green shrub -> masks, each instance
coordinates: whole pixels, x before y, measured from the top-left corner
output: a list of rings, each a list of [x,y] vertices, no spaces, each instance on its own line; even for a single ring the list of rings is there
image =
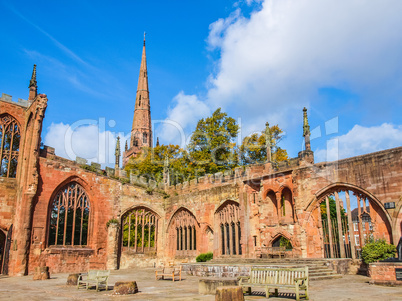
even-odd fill
[[[111,223],[112,224],[119,224],[119,223],[118,219],[113,217],[113,218],[110,219],[106,224],[107,227],[109,227]]]
[[[202,253],[196,257],[196,262],[205,262],[211,260],[213,257],[213,253],[211,252],[207,252],[209,253]]]
[[[379,240],[370,239],[362,249],[362,257],[363,261],[367,264],[381,260],[387,259],[390,258],[395,257],[396,253],[396,246],[387,243],[385,239],[377,239]]]

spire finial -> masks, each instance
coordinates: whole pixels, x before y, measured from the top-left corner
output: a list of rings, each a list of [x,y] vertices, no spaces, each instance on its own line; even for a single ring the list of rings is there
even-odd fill
[[[144,45],[145,47],[146,36],[146,32],[144,30]]]
[[[304,138],[307,134],[310,135],[310,128],[308,123],[307,110],[305,106],[303,109],[303,136]]]
[[[265,135],[265,140],[266,138],[265,144],[267,155],[267,162],[270,162],[271,160],[271,133],[270,129],[269,124],[270,123],[266,122]]]
[[[36,73],[36,64],[33,65],[33,70],[29,86],[29,88],[33,86],[36,88],[37,88]]]
[[[116,171],[119,167],[120,159],[121,150],[120,149],[120,137],[118,136],[117,138],[115,152],[115,165]]]
[[[311,151],[310,136],[310,127],[308,123],[307,110],[305,106],[303,109],[303,136],[305,139],[305,150],[307,151]]]
[[[36,64],[34,64],[33,69],[33,70],[29,85],[29,93],[28,100],[31,104],[34,101],[37,95],[37,89],[36,72]]]

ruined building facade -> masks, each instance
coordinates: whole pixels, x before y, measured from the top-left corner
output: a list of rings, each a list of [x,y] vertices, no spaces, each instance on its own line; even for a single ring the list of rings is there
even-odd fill
[[[214,253],[214,257],[257,258],[272,246],[279,246],[283,237],[289,241],[288,251],[293,257],[312,258],[358,258],[362,246],[368,237],[383,238],[396,244],[401,236],[402,220],[402,147],[332,162],[314,163],[314,155],[310,147],[310,134],[306,110],[304,116],[305,149],[297,157],[277,165],[268,159],[266,163],[205,176],[173,186],[162,183],[146,182],[144,178],[131,175],[129,179],[117,179],[109,168],[106,175],[94,164],[95,172],[82,168],[82,158],[72,161],[56,156],[53,148],[41,145],[42,125],[48,101],[46,95],[37,93],[36,72],[35,68],[30,82],[28,100],[13,101],[4,93],[0,100],[0,234],[1,272],[10,275],[24,275],[32,272],[36,266],[48,265],[51,273],[85,271],[90,268],[103,269],[129,268],[134,266],[159,264],[166,261],[187,259],[193,262],[198,254],[210,251]],[[123,156],[125,160],[134,155],[144,146],[152,146],[152,135],[145,49],[144,45],[137,91],[131,141]],[[148,185],[154,190],[151,195],[143,186]]]

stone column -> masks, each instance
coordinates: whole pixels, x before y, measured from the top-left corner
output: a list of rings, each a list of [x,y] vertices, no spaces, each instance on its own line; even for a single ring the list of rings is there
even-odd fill
[[[114,223],[110,223],[108,227],[107,246],[107,258],[106,269],[109,269],[114,270],[118,269],[117,263],[118,261],[118,240],[119,228],[119,224]]]
[[[347,190],[345,191],[347,210],[347,214],[349,230],[346,234],[347,235],[348,233],[350,237],[351,255],[352,259],[355,259],[356,257],[355,247],[354,232],[351,210],[350,206],[350,202],[349,191]]]
[[[333,258],[334,258],[333,245],[332,226],[332,225],[330,213],[330,209],[329,200],[328,196],[325,197],[326,201],[326,209],[327,215],[328,231],[328,235],[330,250],[330,257]]]
[[[340,253],[340,258],[346,258],[344,243],[343,237],[343,233],[340,206],[340,201],[339,196],[337,191],[335,191],[336,210],[337,216],[338,234],[339,243]]]

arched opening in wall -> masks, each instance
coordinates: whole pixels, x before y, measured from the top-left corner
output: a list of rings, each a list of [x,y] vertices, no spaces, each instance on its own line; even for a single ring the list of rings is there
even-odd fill
[[[6,238],[6,236],[4,232],[0,229],[0,274],[2,274],[3,268],[3,264],[5,256]]]
[[[147,132],[146,134],[144,131],[143,136],[143,144],[147,144],[148,138]]]
[[[269,215],[272,214],[272,224],[276,224],[278,222],[279,210],[278,202],[275,195],[274,191],[270,190],[267,194],[267,200],[270,202],[268,202],[271,208],[268,208],[269,212],[268,213]],[[269,210],[270,209],[272,210]]]
[[[183,257],[194,256],[198,254],[197,250],[199,246],[198,245],[198,240],[200,227],[194,215],[188,210],[184,208],[181,208],[174,214],[170,222],[169,226],[170,248],[173,252],[174,257]]]
[[[242,251],[241,236],[242,230],[240,216],[240,208],[238,203],[231,201],[227,201],[219,207],[215,214],[216,224],[219,225],[218,237],[219,243],[219,251],[220,255],[242,255]]]
[[[293,202],[292,193],[289,188],[288,189],[287,187],[282,190],[281,197],[280,212],[280,216],[292,222],[294,221],[294,209]]]
[[[139,253],[156,252],[158,222],[159,218],[154,212],[147,208],[143,207],[137,207],[125,213],[122,218],[121,241],[122,245],[121,252]]]
[[[391,241],[391,228],[385,212],[371,197],[359,190],[347,187],[334,187],[322,194],[319,200],[320,206],[315,210],[320,210],[318,215],[321,219],[324,249],[324,258],[361,258],[361,252],[362,248],[369,240],[382,238]]]
[[[21,141],[20,129],[17,122],[11,115],[7,114],[2,114],[0,117],[0,177],[4,177],[15,178],[16,176],[18,160],[19,153],[20,139]]]
[[[285,237],[281,235],[280,235],[272,241],[272,247],[285,247],[287,251],[288,250],[292,250],[293,248],[291,243],[290,240]]]
[[[50,218],[48,235],[49,233],[48,245],[59,245],[63,246],[70,245],[72,246],[77,245],[87,245],[88,243],[90,216],[90,203],[88,195],[82,186],[76,182],[71,182],[59,189],[50,206]]]

